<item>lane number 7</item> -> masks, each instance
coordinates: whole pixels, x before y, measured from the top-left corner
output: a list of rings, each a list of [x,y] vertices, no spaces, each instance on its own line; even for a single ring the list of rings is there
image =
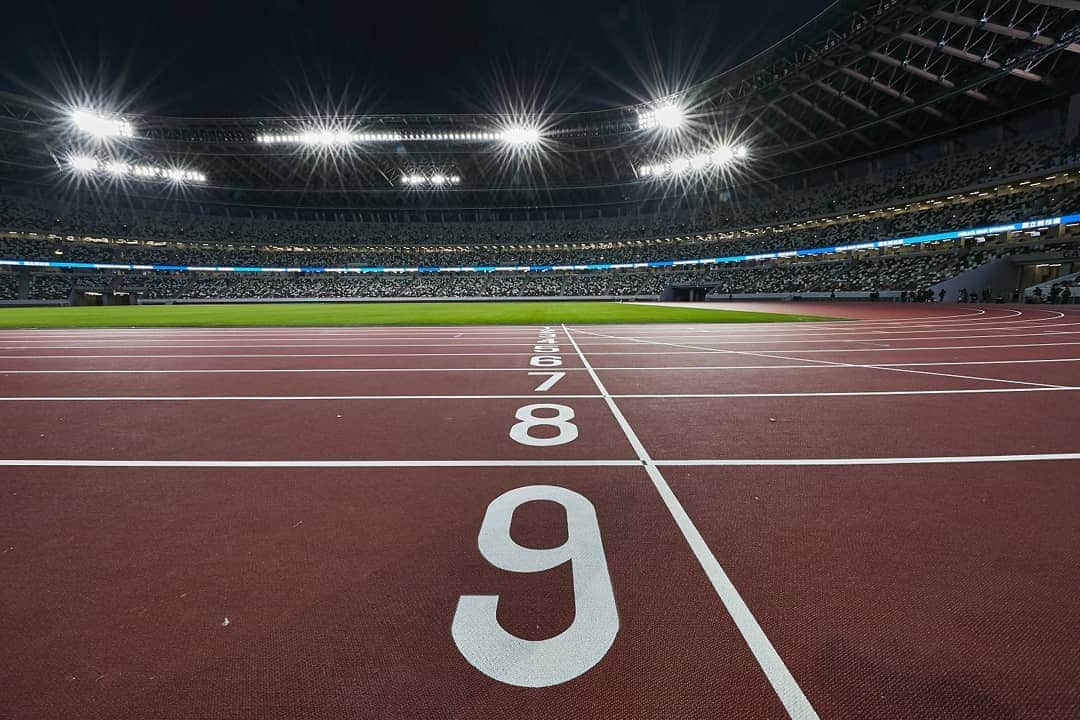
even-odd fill
[[[556,372],[528,372],[528,376],[549,376],[549,378],[536,387],[534,391],[537,392],[545,392],[549,390],[567,374],[561,371]]]

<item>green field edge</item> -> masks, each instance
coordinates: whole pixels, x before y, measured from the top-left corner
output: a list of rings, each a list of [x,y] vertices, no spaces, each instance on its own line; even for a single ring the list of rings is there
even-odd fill
[[[334,327],[511,325],[699,323],[706,324],[794,322],[812,322],[840,319],[809,315],[718,309],[688,308],[604,301],[505,302],[476,302],[247,304],[243,305],[203,304],[92,307],[0,307],[0,329],[25,329],[219,327]]]

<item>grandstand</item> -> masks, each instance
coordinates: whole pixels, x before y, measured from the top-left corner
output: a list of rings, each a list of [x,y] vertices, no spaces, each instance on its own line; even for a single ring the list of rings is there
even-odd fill
[[[1080,213],[1078,123],[1076,47],[1068,8],[1005,2],[993,15],[973,17],[970,3],[942,3],[931,7],[837,2],[782,43],[717,77],[651,104],[572,114],[197,119],[115,115],[83,108],[57,121],[55,106],[18,96],[0,96],[0,126],[5,162],[0,180],[0,258],[5,261],[4,301],[24,303],[116,299],[126,302],[229,299],[438,297],[672,297],[679,285],[732,294],[879,291],[886,297],[939,285],[980,262],[1008,255],[1017,272],[995,278],[994,296],[1011,295],[1016,283],[1037,279],[1023,268],[1062,258],[1061,274],[1070,272],[1074,222],[1023,224]],[[930,246],[897,241],[949,232],[962,235]],[[242,278],[200,270],[180,269],[245,267]],[[667,261],[707,260],[694,270]],[[1037,33],[1015,20],[1037,16]],[[65,263],[93,263],[120,268],[69,267]],[[856,247],[819,256],[803,251]],[[904,256],[894,272],[885,268],[894,256]]]

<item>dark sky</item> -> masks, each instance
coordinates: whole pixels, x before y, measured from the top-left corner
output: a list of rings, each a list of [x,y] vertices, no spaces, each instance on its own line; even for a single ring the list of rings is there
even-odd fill
[[[671,2],[603,0],[467,0],[440,2],[269,0],[262,2],[135,0],[128,1],[0,0],[0,89],[60,100],[73,93],[101,95],[129,104],[128,111],[182,115],[258,115],[320,111],[387,112],[467,112],[503,109],[502,99],[539,98],[544,110],[593,109],[646,99],[658,89],[673,89],[689,80],[701,80],[781,38],[827,5],[826,0],[675,0]]]

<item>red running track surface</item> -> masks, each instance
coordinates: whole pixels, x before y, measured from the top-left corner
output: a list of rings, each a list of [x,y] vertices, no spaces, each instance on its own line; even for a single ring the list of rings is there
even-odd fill
[[[1079,716],[1080,548],[1080,311],[1004,306],[806,304],[799,312],[852,318],[813,324],[577,327],[552,329],[559,352],[534,352],[541,328],[400,328],[9,331],[0,339],[0,718],[508,718],[1074,718]],[[561,444],[522,444],[510,431],[533,403],[569,407],[576,437]],[[488,630],[452,630],[460,598],[495,595],[499,604]],[[504,636],[525,652],[498,670],[460,645]],[[512,506],[507,537],[491,530],[500,500],[523,490],[539,498]],[[568,427],[541,423],[528,430],[538,440],[567,439]],[[493,678],[508,667],[539,688]],[[540,354],[558,356],[557,369],[529,365]],[[538,387],[549,370],[567,373],[545,392]]]

